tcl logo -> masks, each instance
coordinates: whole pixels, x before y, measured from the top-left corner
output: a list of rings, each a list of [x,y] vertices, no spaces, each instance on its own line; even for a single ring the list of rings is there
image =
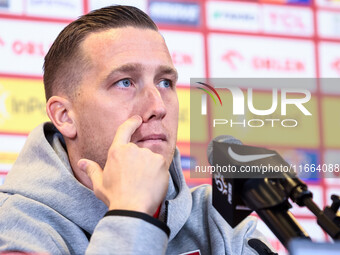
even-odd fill
[[[340,76],[340,59],[338,59],[334,61],[331,65],[332,69],[334,69]]]
[[[289,14],[291,13],[275,13],[273,12],[269,14],[270,20],[273,25],[281,25],[285,27],[286,28],[292,28],[297,29],[295,28],[305,29],[305,25],[304,25],[302,20],[300,16]]]
[[[193,60],[192,56],[186,53],[178,52],[174,52],[171,54],[172,58],[172,59],[175,65],[191,65],[193,64]]]
[[[290,58],[286,58],[280,59],[273,57],[267,57],[255,56],[250,58],[250,66],[255,70],[277,71],[284,72],[303,72],[306,70],[305,65],[303,62],[297,59]],[[235,50],[230,50],[221,56],[222,61],[226,63],[230,69],[235,70],[239,69],[244,63],[242,62],[246,61],[245,57],[239,52]]]

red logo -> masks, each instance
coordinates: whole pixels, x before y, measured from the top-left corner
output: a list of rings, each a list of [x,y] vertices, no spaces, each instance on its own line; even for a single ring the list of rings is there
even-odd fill
[[[255,56],[251,57],[250,64],[254,70],[276,71],[285,72],[305,72],[305,63],[300,60],[292,58],[286,58],[280,59],[273,57],[265,57]],[[235,50],[229,50],[221,57],[222,61],[226,62],[230,69],[237,70],[241,63],[245,61],[245,59],[241,53]],[[340,62],[339,64],[339,70],[340,68]]]
[[[192,65],[193,63],[193,61],[192,56],[186,53],[176,52],[174,52],[170,55],[172,55],[172,59],[175,65]]]
[[[334,69],[340,76],[340,59],[338,59],[334,61],[331,65],[332,69]]]
[[[301,17],[287,13],[284,14],[270,13],[270,19],[273,25],[281,24],[286,28],[297,28],[304,29],[305,27],[301,18]]]
[[[232,70],[236,70],[237,68],[235,62],[243,61],[244,59],[242,55],[237,51],[233,50],[229,50],[222,56],[222,60],[226,62]]]
[[[25,42],[18,40],[17,40],[13,42],[12,47],[13,52],[17,55],[27,54],[28,55],[43,56],[41,57],[45,56],[46,53],[44,49],[44,45],[41,43],[32,42],[32,41]]]
[[[254,69],[259,70],[277,71],[290,72],[300,72],[305,71],[305,67],[304,63],[299,60],[293,59],[277,59],[269,57],[254,57],[252,62]]]

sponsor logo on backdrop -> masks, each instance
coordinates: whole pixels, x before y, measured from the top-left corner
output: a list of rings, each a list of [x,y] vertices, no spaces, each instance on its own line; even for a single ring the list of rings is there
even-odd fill
[[[173,24],[182,25],[191,25],[198,26],[200,23],[200,7],[197,3],[177,2],[151,1],[149,4],[149,13],[152,19],[157,23]]]
[[[260,78],[311,78],[315,77],[315,52],[313,42],[308,40],[266,38],[247,36],[243,36],[212,33],[208,38],[209,53],[210,73],[211,77],[230,77],[249,78],[247,77]]]
[[[73,9],[77,6],[74,3],[74,1],[64,0],[28,0],[28,4],[32,6],[45,6],[51,8],[59,8],[61,7],[66,8]]]
[[[71,19],[76,18],[83,14],[83,0],[75,0],[71,1],[67,0],[27,0],[26,7],[26,13],[29,15],[37,16],[65,18],[69,18]]]
[[[241,12],[237,13],[229,12],[225,12],[218,10],[217,10],[213,13],[213,17],[216,19],[223,19],[226,21],[230,20],[231,21],[241,21],[245,22],[249,21],[253,21],[257,19],[257,16],[249,13],[244,12],[244,13]]]
[[[281,59],[273,57],[269,57],[255,56],[251,61],[252,65],[255,70],[262,70],[286,72],[301,72],[301,73],[305,71],[305,66],[303,62],[303,60],[301,60],[294,58],[283,58]]]
[[[26,99],[16,97],[14,94],[11,94],[0,85],[0,121],[4,121],[10,117],[10,115],[23,114],[31,114],[38,113],[42,115],[46,114],[45,113],[45,104],[42,98],[39,98],[35,96],[29,96],[25,98]]]
[[[285,27],[286,29],[295,28],[300,28],[301,30],[305,29],[306,26],[300,16],[295,15],[288,12],[286,13],[279,13],[271,12],[267,15],[269,15],[270,20],[273,25],[281,25]]]
[[[44,57],[47,53],[48,50],[50,46],[44,46],[44,44],[40,42],[18,40],[17,40],[12,43],[12,47],[11,48],[14,54],[19,56],[22,55],[37,56]]]
[[[44,43],[38,41],[17,39],[7,44],[3,37],[0,37],[0,47],[6,47],[6,45],[10,45],[10,49],[12,53],[19,56],[21,55],[38,56],[43,57],[46,55],[50,45],[44,45]]]
[[[87,0],[89,3],[89,9],[92,10],[97,9],[108,6],[114,4],[120,5],[124,5],[133,6],[147,13],[147,0]]]
[[[260,2],[267,3],[274,3],[291,4],[311,4],[311,0],[260,0]]]
[[[312,36],[314,32],[313,17],[312,9],[307,8],[287,7],[283,6],[263,5],[263,19],[264,31],[267,33],[283,34],[287,35],[304,36]]]
[[[237,66],[238,66],[243,62],[244,58],[242,54],[239,51],[235,50],[229,50],[224,54],[222,55],[221,59],[228,65],[230,69],[234,70],[238,69]]]
[[[338,0],[316,0],[316,2],[318,6],[327,7],[339,8],[340,6],[340,1]]]
[[[331,64],[331,68],[340,75],[340,58],[337,59],[333,62]]]
[[[242,30],[243,31],[258,31],[260,27],[260,6],[256,4],[249,3],[245,4],[246,3],[229,2],[227,3],[223,2],[207,1],[207,19],[208,27],[214,29]]]
[[[175,66],[178,65],[193,65],[193,58],[192,54],[184,52],[176,51],[175,51],[171,53],[171,55],[172,59]]]
[[[0,61],[0,72],[3,73],[38,76],[42,76],[43,59],[52,43],[65,24],[59,23],[22,20],[2,19],[0,21],[0,54],[2,59],[6,59],[6,61]]]
[[[177,84],[182,85],[189,86],[190,82],[190,78],[195,77],[200,77],[205,74],[204,49],[204,45],[203,36],[201,33],[193,32],[184,32],[164,30],[161,32],[166,42],[175,66],[178,72],[178,80]]]
[[[249,59],[247,59],[237,50],[232,49],[227,51],[221,56],[221,60],[226,63],[231,70],[235,70],[240,69],[244,66],[244,62],[248,62],[249,65],[255,70],[279,71],[282,72],[305,72],[305,66],[303,60],[296,59],[292,58],[283,58],[281,59],[273,57],[257,56],[253,56]]]
[[[1,79],[0,84],[0,132],[19,133],[28,133],[35,127],[42,122],[48,120],[45,110],[45,101],[42,80],[16,79],[9,78],[7,79]]]
[[[313,23],[313,16],[312,11],[308,8],[302,8],[267,5],[260,5],[251,3],[225,2],[216,2],[212,1],[207,3],[207,18],[208,28],[217,29],[241,31],[259,32],[300,36],[312,36],[314,28]]]
[[[299,4],[311,4],[311,0],[286,0],[285,2],[287,3],[296,4],[296,3]]]
[[[0,8],[4,8],[2,7],[7,8],[9,7],[9,0],[0,0]]]

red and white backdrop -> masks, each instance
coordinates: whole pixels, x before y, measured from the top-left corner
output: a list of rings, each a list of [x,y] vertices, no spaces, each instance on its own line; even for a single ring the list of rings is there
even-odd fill
[[[189,169],[190,155],[190,77],[246,77],[265,78],[269,77],[310,78],[340,78],[340,0],[261,0],[257,1],[195,0],[167,0],[123,0],[119,1],[105,0],[0,0],[0,185],[10,169],[24,143],[29,132],[40,123],[47,120],[42,80],[43,57],[62,28],[77,17],[92,10],[111,4],[127,4],[136,6],[149,14],[158,25],[167,43],[175,65],[179,72],[178,93],[180,104],[180,112],[178,146],[181,151],[183,170],[190,186],[212,182],[208,179],[190,179]],[[292,146],[278,136],[274,143],[254,137],[243,142],[277,149],[286,159],[296,164],[309,163],[319,164],[328,163],[333,164],[340,162],[340,84],[333,81],[332,85],[320,83],[306,89],[312,92],[312,100],[315,104],[314,125],[310,127],[311,139],[302,139],[303,135],[297,132]],[[306,177],[306,181],[314,194],[314,199],[320,207],[330,204],[330,193],[340,194],[340,183],[338,178],[319,178],[312,174]],[[317,225],[314,217],[307,210],[294,207],[293,213],[315,241],[329,241],[327,237]],[[285,252],[271,232],[260,222],[261,229],[281,253]],[[210,137],[206,136],[191,142],[203,148]],[[272,90],[265,88],[258,88],[261,93]],[[271,94],[263,93],[270,99]],[[200,127],[207,131],[209,127]]]

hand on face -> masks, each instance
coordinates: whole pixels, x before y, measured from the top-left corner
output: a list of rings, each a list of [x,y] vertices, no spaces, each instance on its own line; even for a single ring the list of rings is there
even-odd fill
[[[161,154],[157,154],[146,148],[140,148],[135,144],[130,142],[131,137],[138,127],[142,124],[142,120],[140,116],[133,116],[127,120],[118,128],[112,144],[108,152],[107,161],[103,170],[96,162],[86,159],[79,160],[78,167],[87,173],[92,182],[94,194],[108,206],[109,210],[119,209],[122,210],[129,210],[142,212],[153,215],[163,200],[167,192],[169,176],[169,166],[164,158]]]

